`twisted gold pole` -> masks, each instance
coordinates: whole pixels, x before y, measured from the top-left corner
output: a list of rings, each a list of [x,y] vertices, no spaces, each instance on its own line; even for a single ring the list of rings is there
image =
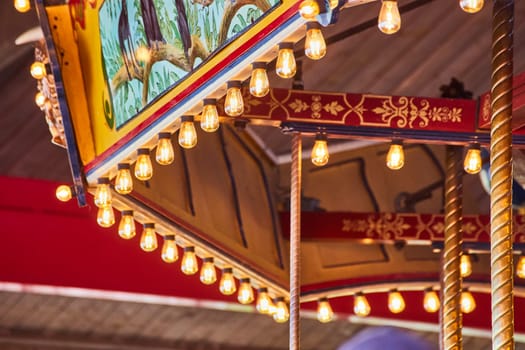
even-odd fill
[[[513,335],[514,331],[513,280],[512,229],[512,132],[511,124],[512,116],[513,45],[514,0],[495,0],[493,10],[492,72],[491,83],[491,148],[490,153],[491,167],[491,278],[492,300],[492,349],[514,349]]]
[[[289,350],[300,350],[300,277],[301,265],[300,256],[301,252],[300,247],[300,227],[301,205],[302,150],[301,135],[294,133],[292,143],[291,187],[290,222],[290,312],[289,335]]]
[[[441,282],[442,305],[440,313],[440,350],[462,350],[462,318],[460,306],[461,288],[460,259],[462,252],[462,233],[461,229],[462,219],[462,154],[461,150],[454,146],[448,146],[446,153],[446,163],[447,167],[446,171],[445,190],[445,234],[444,247],[442,259]]]

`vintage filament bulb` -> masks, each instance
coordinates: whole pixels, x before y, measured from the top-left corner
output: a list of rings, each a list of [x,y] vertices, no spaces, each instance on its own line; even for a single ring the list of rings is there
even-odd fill
[[[29,11],[31,7],[31,3],[30,0],[14,0],[14,6],[17,11],[21,13],[24,13]]]
[[[386,159],[386,163],[387,167],[393,170],[397,170],[401,169],[404,165],[405,157],[403,148],[403,144],[401,140],[393,140],[388,151]]]
[[[136,231],[134,219],[132,210],[123,210],[121,213],[121,218],[118,229],[118,233],[121,238],[126,239],[131,239],[136,235]]]
[[[57,187],[55,194],[56,194],[56,198],[60,201],[65,202],[70,201],[73,196],[72,190],[70,186],[66,185],[61,185]]]
[[[197,259],[195,253],[195,247],[191,246],[187,246],[189,247],[184,247],[184,252],[183,257],[181,263],[181,270],[184,274],[188,275],[192,275],[198,272],[198,264]]]
[[[273,302],[268,293],[268,289],[266,287],[262,287],[258,289],[258,293],[257,297],[256,306],[257,311],[262,314],[270,314],[272,310],[272,308],[275,308]]]
[[[386,34],[393,34],[400,30],[401,24],[401,19],[398,7],[397,0],[382,0],[382,4],[378,19],[378,27],[381,31]]]
[[[227,81],[227,91],[224,104],[224,110],[227,115],[233,117],[241,116],[244,111],[244,103],[242,94],[241,89],[241,81]]]
[[[293,48],[294,44],[291,42],[284,42],[279,44],[279,48],[277,60],[276,65],[276,74],[282,78],[290,78],[294,76],[296,72],[297,67],[294,55]]]
[[[173,263],[178,260],[178,251],[174,235],[165,235],[164,237],[164,241],[161,254],[162,260],[167,263]]]
[[[212,257],[206,257],[203,259],[203,263],[201,268],[200,277],[200,281],[204,284],[209,285],[215,283],[217,279],[216,270],[214,264],[214,258]]]
[[[404,311],[406,305],[404,299],[399,291],[395,290],[393,290],[389,292],[388,299],[388,307],[391,312],[395,314],[402,313],[400,312]]]
[[[249,89],[251,94],[256,97],[263,97],[268,94],[270,87],[266,69],[267,65],[265,62],[253,62],[252,65],[252,70]]]
[[[146,181],[152,178],[153,173],[153,169],[150,157],[150,150],[147,148],[141,148],[137,150],[137,158],[134,172],[137,179],[142,181]]]
[[[440,302],[439,298],[437,294],[432,288],[429,288],[425,290],[424,295],[424,299],[423,304],[425,311],[429,312],[430,313],[434,313],[438,311],[440,307]]]
[[[112,196],[110,186],[110,180],[106,177],[102,177],[97,180],[97,186],[94,197],[94,203],[97,207],[101,208],[106,207],[111,205],[112,201]]]
[[[462,10],[468,13],[476,13],[480,11],[483,8],[484,4],[484,0],[459,0],[459,4]]]
[[[320,11],[319,5],[318,5],[317,1],[313,0],[306,0],[302,1],[299,7],[299,13],[303,19],[308,20],[314,20],[317,15],[319,15]]]
[[[143,231],[141,236],[140,245],[141,249],[146,252],[151,252],[157,249],[158,245],[157,236],[156,237],[155,227],[154,223],[145,223],[143,226]]]
[[[369,303],[366,297],[363,293],[356,293],[354,297],[354,308],[353,308],[355,315],[361,317],[365,317],[369,315],[371,311],[371,308]]]
[[[317,133],[314,145],[312,149],[311,156],[311,160],[314,165],[319,166],[323,166],[327,164],[329,159],[329,153],[327,143],[327,138],[326,134],[322,133]]]
[[[461,297],[460,302],[461,306],[461,310],[465,315],[474,311],[476,307],[476,303],[474,298],[470,292],[466,289],[464,289],[461,293]]]
[[[222,270],[222,274],[219,287],[220,292],[225,295],[231,295],[235,293],[236,291],[236,286],[232,268],[225,268]]]
[[[45,106],[47,99],[43,93],[41,92],[37,92],[35,96],[35,103],[39,108],[43,108]]]
[[[115,219],[113,209],[110,204],[109,206],[100,207],[98,210],[97,215],[97,223],[102,227],[106,228],[110,227],[115,223]]]
[[[317,314],[317,318],[319,322],[323,323],[327,323],[333,320],[334,314],[331,306],[329,302],[328,298],[320,298],[318,302]]]
[[[305,45],[305,55],[311,59],[318,60],[324,57],[326,53],[327,49],[325,40],[322,33],[320,24],[317,22],[308,22],[306,25],[307,30],[306,34]]]
[[[196,146],[197,142],[197,135],[196,130],[194,124],[194,117],[189,115],[184,115],[186,116],[181,116],[181,124],[178,138],[178,142],[180,146],[186,149],[190,149]]]
[[[287,322],[289,318],[289,310],[287,305],[283,297],[277,297],[275,300],[275,311],[273,314],[273,318],[276,322],[281,323]]]
[[[516,267],[516,275],[520,278],[525,278],[525,256],[520,256]]]
[[[203,100],[203,107],[200,124],[202,130],[206,132],[214,132],[218,129],[220,125],[219,116],[216,104],[216,99],[210,98]]]
[[[40,80],[44,78],[47,74],[45,64],[39,61],[35,61],[31,66],[30,68],[30,72],[33,78]]]
[[[237,299],[239,303],[244,304],[249,304],[253,302],[254,300],[254,293],[250,283],[250,279],[248,278],[242,278],[241,280],[240,278],[240,282]]]
[[[482,162],[480,146],[478,143],[471,143],[468,147],[467,152],[465,156],[464,163],[464,169],[467,173],[471,174],[475,174],[479,173],[482,167]]]
[[[126,163],[119,163],[117,166],[117,173],[115,181],[115,189],[117,193],[124,195],[131,193],[133,189],[133,180],[131,174],[130,168],[130,164]]]
[[[472,273],[472,269],[471,258],[469,254],[464,253],[461,255],[460,262],[460,274],[462,278],[469,277]]]
[[[168,132],[162,132],[158,134],[158,142],[156,150],[156,160],[158,164],[163,165],[167,165],[171,164],[174,160],[174,151],[171,140],[171,134]]]

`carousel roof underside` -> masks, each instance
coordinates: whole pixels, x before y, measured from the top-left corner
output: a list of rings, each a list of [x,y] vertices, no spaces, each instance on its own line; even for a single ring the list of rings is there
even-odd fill
[[[303,80],[305,89],[309,90],[439,97],[441,85],[448,84],[453,76],[477,96],[489,90],[490,72],[491,12],[490,3],[476,16],[465,15],[459,8],[456,1],[401,0],[400,5],[413,5],[402,15],[403,27],[395,36],[384,36],[375,28],[378,6],[375,2],[343,11],[337,24],[323,31],[329,45],[327,56],[320,61],[303,60]],[[0,292],[0,348],[8,350],[39,349],[218,349],[288,349],[288,326],[275,324],[270,318],[255,314],[128,302],[8,292]],[[14,47],[14,40],[20,34],[38,24],[35,12],[16,14],[11,1],[1,1],[0,6],[0,53],[3,59],[0,63],[0,105],[4,115],[0,119],[0,176],[25,177],[71,183],[65,150],[51,144],[48,129],[40,111],[34,104],[35,83],[28,73],[28,68],[34,59],[32,46]],[[302,325],[302,349],[332,349],[366,326],[340,320],[326,325],[306,318]],[[272,158],[285,160],[290,152],[290,137],[273,127],[248,127],[248,131]],[[525,1],[517,1],[515,27],[515,73],[525,72]],[[488,213],[488,198],[475,175],[465,179],[468,190],[465,200],[465,212]],[[490,349],[490,338],[465,337],[464,344],[465,349]],[[439,190],[419,210],[439,208],[442,204]],[[342,149],[351,150],[349,157],[365,144],[356,141],[341,140]],[[391,179],[393,188],[403,188],[412,178],[397,176]],[[272,86],[290,88],[290,82],[272,76]],[[352,200],[357,203],[369,203],[368,193],[356,193]],[[437,345],[437,333],[419,331],[420,335]],[[338,210],[344,204],[335,202],[320,203],[326,210]],[[444,146],[431,148],[442,164],[444,159]],[[393,211],[395,205],[380,201],[379,211]],[[439,181],[440,173],[436,172],[434,181]],[[525,345],[517,344],[517,349],[525,349]]]

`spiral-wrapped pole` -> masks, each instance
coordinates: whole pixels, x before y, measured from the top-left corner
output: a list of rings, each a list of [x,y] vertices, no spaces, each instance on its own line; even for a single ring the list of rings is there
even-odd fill
[[[442,259],[441,282],[441,294],[442,305],[440,313],[440,350],[462,350],[462,318],[460,305],[461,289],[460,260],[462,252],[462,179],[463,171],[461,162],[462,160],[462,154],[461,150],[454,146],[448,146],[446,152],[445,208],[445,228],[444,247]]]
[[[300,228],[301,206],[301,187],[302,165],[302,151],[301,134],[293,134],[292,146],[291,183],[290,218],[290,311],[289,334],[289,350],[300,350],[300,281],[301,265],[300,256],[301,252],[300,245]]]
[[[491,144],[490,155],[491,167],[491,279],[492,301],[492,349],[514,349],[514,316],[513,293],[512,219],[512,98],[513,62],[513,44],[514,0],[494,0],[493,17],[492,64],[491,89]]]

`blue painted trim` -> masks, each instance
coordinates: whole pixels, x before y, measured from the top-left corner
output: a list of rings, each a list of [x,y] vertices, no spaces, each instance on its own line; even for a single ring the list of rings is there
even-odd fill
[[[490,133],[466,133],[438,131],[411,130],[403,129],[361,127],[357,127],[340,125],[324,124],[296,123],[282,123],[281,127],[284,133],[289,133],[298,132],[315,134],[320,131],[326,132],[329,135],[348,136],[365,137],[371,139],[376,139],[391,140],[393,137],[408,140],[421,141],[430,143],[453,144],[467,144],[473,141],[488,145],[490,142]],[[513,145],[525,145],[525,136],[519,135],[513,135]]]
[[[44,35],[48,51],[50,64],[54,78],[64,129],[67,147],[68,156],[70,168],[72,174],[74,187],[78,204],[82,207],[87,205],[86,197],[83,178],[83,168],[79,154],[72,122],[67,102],[57,54],[54,44],[45,7],[42,0],[36,0],[36,6],[37,12]]]

